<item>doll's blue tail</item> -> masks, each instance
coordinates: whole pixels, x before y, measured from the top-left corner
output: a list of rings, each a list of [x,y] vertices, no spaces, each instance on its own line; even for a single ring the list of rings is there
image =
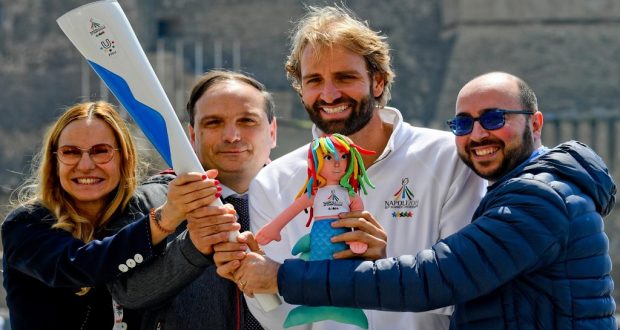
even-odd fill
[[[293,247],[291,251],[291,255],[296,255],[300,254],[299,258],[307,262],[310,258],[310,241],[311,239],[310,234],[306,234],[297,241]]]
[[[325,306],[318,307],[304,306],[298,306],[290,311],[283,325],[286,328],[303,324],[312,323],[327,320],[331,320],[342,323],[350,324],[364,329],[368,329],[368,321],[366,316],[361,309]]]
[[[310,260],[320,260],[333,259],[333,255],[334,253],[348,249],[347,245],[343,242],[331,242],[331,238],[338,235],[348,232],[350,228],[333,228],[331,224],[339,219],[324,219],[314,222],[311,230],[310,249]]]

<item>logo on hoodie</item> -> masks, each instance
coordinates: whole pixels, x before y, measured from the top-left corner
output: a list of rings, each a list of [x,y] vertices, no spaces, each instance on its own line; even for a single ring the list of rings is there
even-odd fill
[[[409,186],[409,178],[402,178],[400,187],[393,195],[393,200],[385,200],[385,209],[393,210],[391,214],[393,218],[409,218],[413,217],[414,213],[414,209],[418,207],[419,203]]]

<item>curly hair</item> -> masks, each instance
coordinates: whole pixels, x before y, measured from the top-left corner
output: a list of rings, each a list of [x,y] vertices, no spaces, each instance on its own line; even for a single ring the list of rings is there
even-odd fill
[[[289,80],[296,91],[301,94],[301,58],[306,47],[310,46],[318,50],[338,45],[364,57],[370,77],[379,74],[383,78],[385,85],[383,92],[376,100],[379,107],[384,107],[389,101],[391,97],[391,88],[395,75],[391,67],[390,49],[385,37],[370,28],[367,23],[360,20],[347,7],[337,6],[316,7],[308,6],[306,15],[299,20],[291,36],[291,42],[290,53],[287,58],[285,69]],[[320,56],[319,51],[314,56]]]
[[[348,156],[348,163],[346,172],[340,180],[339,184],[346,189],[351,197],[361,189],[366,194],[366,184],[374,189],[374,186],[368,177],[361,154],[374,154],[373,151],[366,150],[358,146],[349,138],[336,132],[335,134],[317,138],[313,140],[308,149],[308,176],[306,181],[298,193],[296,199],[306,193],[309,197],[315,194],[317,189],[326,185],[326,179],[320,175],[323,165],[324,156],[332,154],[337,159],[340,153],[346,153]]]

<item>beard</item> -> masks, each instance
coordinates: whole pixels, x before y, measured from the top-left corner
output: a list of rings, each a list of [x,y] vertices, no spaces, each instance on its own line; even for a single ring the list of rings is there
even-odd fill
[[[316,102],[310,107],[305,104],[304,105],[310,119],[320,130],[327,134],[339,133],[345,135],[350,135],[355,133],[365,127],[372,117],[376,102],[369,94],[365,96],[358,102],[351,98],[344,96],[333,101],[331,104],[344,103],[350,104],[353,110],[348,118],[339,120],[326,120],[321,117],[321,107],[325,105],[330,104],[320,100]]]
[[[488,142],[483,141],[478,143],[476,142],[471,142],[468,146],[465,151],[458,150],[459,158],[473,171],[482,178],[493,182],[497,181],[507,174],[520,164],[530,157],[530,156],[534,150],[534,144],[530,127],[527,124],[522,136],[521,144],[507,149],[504,142],[500,140],[492,141],[499,144],[504,151],[504,156],[499,166],[491,172],[483,173],[478,169],[477,169],[470,156],[470,152],[471,148],[486,145]]]

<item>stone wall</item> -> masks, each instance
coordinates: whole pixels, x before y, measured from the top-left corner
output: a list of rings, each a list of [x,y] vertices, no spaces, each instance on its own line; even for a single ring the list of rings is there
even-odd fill
[[[461,86],[471,78],[482,73],[495,70],[511,72],[520,76],[530,83],[538,95],[541,111],[556,113],[568,111],[590,111],[597,108],[614,109],[618,107],[618,91],[620,87],[620,63],[617,59],[620,49],[620,3],[612,0],[586,1],[499,1],[465,0],[451,2],[449,15],[444,22],[446,34],[455,39],[440,97],[439,108],[444,117],[449,117],[454,106],[455,98]]]

